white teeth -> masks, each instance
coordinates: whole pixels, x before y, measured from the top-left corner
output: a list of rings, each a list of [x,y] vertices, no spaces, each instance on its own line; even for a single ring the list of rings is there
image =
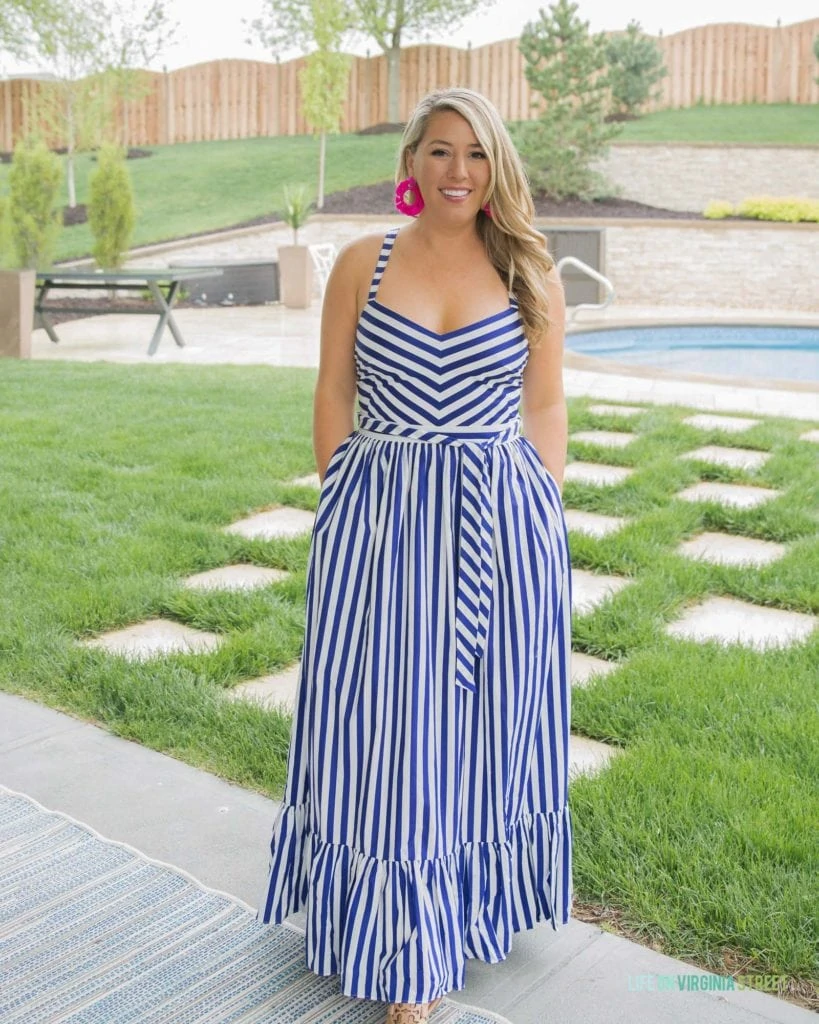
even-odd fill
[[[469,190],[452,190],[442,189],[443,193],[446,195],[456,197],[461,197],[465,196],[469,194]]]

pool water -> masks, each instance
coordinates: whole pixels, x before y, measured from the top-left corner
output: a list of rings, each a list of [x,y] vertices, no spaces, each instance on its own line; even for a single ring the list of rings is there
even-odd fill
[[[566,332],[566,348],[576,353],[624,363],[647,365],[664,370],[709,374],[819,382],[819,327],[740,325],[655,325]]]

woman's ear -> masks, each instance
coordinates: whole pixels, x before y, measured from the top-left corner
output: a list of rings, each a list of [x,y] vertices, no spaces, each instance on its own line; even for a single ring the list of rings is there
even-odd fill
[[[409,150],[406,155],[406,161],[408,173],[410,177],[414,176],[414,154]]]

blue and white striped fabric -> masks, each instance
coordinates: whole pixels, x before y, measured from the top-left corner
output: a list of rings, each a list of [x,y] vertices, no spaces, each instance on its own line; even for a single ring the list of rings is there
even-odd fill
[[[377,302],[377,289],[395,239],[394,230],[385,239],[355,341],[359,424],[334,451],[323,482],[308,557],[305,634],[284,801],[273,827],[270,862],[256,920],[273,924],[302,909],[306,910],[306,966],[319,975],[338,974],[345,995],[387,1002],[425,1002],[465,985],[465,960],[474,957],[493,964],[506,958],[514,933],[548,920],[555,929],[569,921],[572,895],[572,825],[568,799],[571,578],[568,539],[559,490],[532,443],[520,434],[519,408],[527,345],[517,304],[460,330],[438,335]]]

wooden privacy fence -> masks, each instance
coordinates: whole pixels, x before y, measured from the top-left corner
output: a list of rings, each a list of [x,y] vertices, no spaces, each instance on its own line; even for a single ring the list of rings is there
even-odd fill
[[[218,60],[163,73],[145,72],[150,88],[142,99],[128,104],[128,145],[152,145],[194,141],[300,134],[310,131],[301,114],[298,74],[304,58],[280,64],[245,60]],[[783,27],[725,24],[703,26],[656,38],[669,73],[662,81],[662,94],[648,109],[689,107],[697,103],[819,103],[819,68],[811,46],[819,28],[819,18]],[[468,86],[488,95],[508,121],[532,117],[532,100],[516,38],[473,49],[428,45],[408,47],[401,54],[400,118],[405,120],[419,98],[433,88],[451,85]],[[381,56],[353,58],[342,131],[358,131],[387,120],[386,58]],[[0,81],[0,150],[8,151],[27,130],[24,98],[48,83],[23,79]]]

